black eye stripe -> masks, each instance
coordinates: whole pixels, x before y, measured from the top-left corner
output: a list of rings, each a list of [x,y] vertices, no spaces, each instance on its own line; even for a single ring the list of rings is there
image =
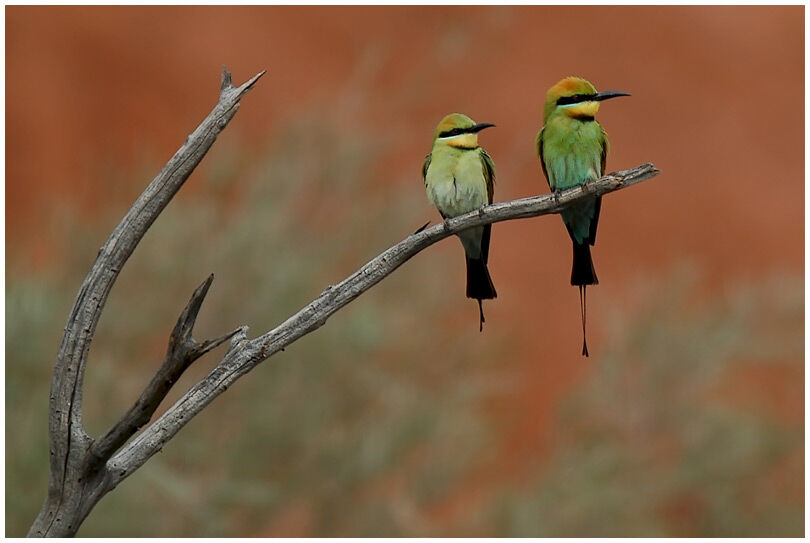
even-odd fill
[[[468,129],[462,128],[453,128],[453,129],[439,133],[439,137],[442,138],[455,136],[457,135],[470,132],[471,129],[467,128]]]
[[[596,95],[594,94],[577,94],[570,96],[565,96],[558,99],[556,103],[558,105],[565,105],[588,101],[594,99]]]

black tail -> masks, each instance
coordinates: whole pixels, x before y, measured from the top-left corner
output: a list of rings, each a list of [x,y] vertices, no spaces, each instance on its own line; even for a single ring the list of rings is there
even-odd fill
[[[466,293],[467,297],[477,299],[493,299],[497,297],[496,291],[491,279],[487,266],[483,260],[479,259],[472,259],[467,257],[466,261],[467,267],[467,284]]]
[[[586,287],[589,285],[595,285],[599,283],[593,265],[589,243],[586,239],[582,245],[573,240],[573,261],[571,279],[571,284],[579,287],[583,337],[583,346],[582,353],[585,357],[589,356],[586,339]]]
[[[593,265],[590,248],[590,245],[586,239],[582,245],[573,240],[573,260],[571,278],[571,284],[578,286],[599,284]]]
[[[472,259],[467,257],[466,261],[467,267],[467,283],[466,294],[468,298],[478,299],[479,305],[479,330],[482,330],[485,321],[482,308],[481,300],[486,299],[493,299],[497,297],[497,294],[489,273],[487,266],[483,259]]]

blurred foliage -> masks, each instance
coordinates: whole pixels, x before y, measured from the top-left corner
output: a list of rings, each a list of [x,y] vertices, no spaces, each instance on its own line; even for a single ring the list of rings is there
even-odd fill
[[[639,286],[645,308],[633,319],[614,314],[614,333],[621,338],[612,352],[601,358],[591,377],[565,403],[560,412],[553,458],[535,467],[535,474],[517,489],[505,491],[495,503],[490,519],[499,535],[554,537],[733,537],[802,536],[804,528],[803,445],[804,441],[803,396],[804,307],[802,278],[780,276],[722,292],[701,293],[693,273],[676,273],[670,281]],[[792,393],[785,412],[779,412],[780,395]],[[775,389],[772,381],[761,381],[764,375],[781,376]]]
[[[753,410],[758,392],[791,390],[803,381],[803,289],[799,278],[780,277],[720,292],[701,293],[701,283],[682,274],[634,287],[642,309],[611,314],[613,346],[561,407],[552,453],[521,469],[520,481],[493,481],[485,491],[483,510],[472,508],[450,521],[434,510],[458,497],[463,482],[494,456],[497,428],[483,407],[492,392],[514,378],[512,338],[477,333],[477,309],[462,296],[460,259],[431,250],[411,261],[317,330],[256,369],[191,421],[167,447],[98,504],[78,534],[84,536],[409,536],[470,534],[516,536],[801,535],[803,523],[803,417],[773,414],[767,406]],[[347,121],[322,113],[281,128],[264,149],[252,149],[232,133],[221,139],[189,184],[156,222],[122,272],[108,302],[91,350],[85,388],[85,419],[91,435],[99,434],[130,406],[162,358],[169,330],[192,291],[212,270],[217,277],[194,333],[202,339],[248,323],[254,335],[274,327],[318,294],[433,216],[411,171],[381,188],[373,175],[375,158],[385,152],[386,141],[354,130],[352,138],[341,137]],[[75,292],[104,237],[135,196],[122,188],[104,219],[89,225],[73,219],[69,209],[52,219],[54,232],[68,233],[73,248],[60,269],[33,274],[16,272],[11,262],[6,287],[6,515],[8,536],[23,536],[43,500],[47,482],[47,396],[54,353]],[[742,402],[732,394],[763,367],[789,379],[757,388]],[[167,406],[213,366],[223,348],[194,365],[167,399]],[[449,314],[469,305],[469,326],[454,326]],[[123,188],[140,185],[122,179]]]

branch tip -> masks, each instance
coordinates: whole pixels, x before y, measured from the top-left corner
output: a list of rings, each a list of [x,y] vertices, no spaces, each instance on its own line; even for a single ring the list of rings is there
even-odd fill
[[[262,71],[255,75],[238,88],[240,98],[246,93],[252,89],[255,84],[266,72],[266,70],[262,70]]]
[[[247,90],[251,87],[263,76],[268,72],[265,70],[263,70],[257,74],[250,79],[245,83],[242,86]]]
[[[233,337],[240,332],[241,328],[238,328],[229,333],[214,339],[207,340],[198,345],[195,353],[197,357],[200,357],[214,349]]]
[[[170,349],[173,343],[176,345],[181,344],[191,338],[192,331],[203,302],[209,290],[214,278],[213,272],[195,290],[184,309],[179,317],[171,335],[173,342],[170,343]]]
[[[232,77],[231,73],[227,69],[227,67],[223,65],[222,74],[221,90],[224,91],[232,87]]]
[[[232,103],[231,107],[238,107],[238,102],[255,84],[267,71],[263,70],[249,79],[239,87],[233,87],[232,74],[223,66],[221,89],[220,93],[221,97],[220,100],[224,99],[226,94],[228,99]],[[224,120],[227,125],[227,120]]]

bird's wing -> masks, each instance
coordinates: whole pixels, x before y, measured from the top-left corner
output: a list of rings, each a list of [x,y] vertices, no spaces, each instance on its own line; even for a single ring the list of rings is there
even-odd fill
[[[546,167],[543,154],[543,135],[545,127],[543,127],[538,133],[536,137],[535,144],[537,155],[540,161],[543,173],[546,178],[550,188],[554,189],[551,187],[551,183]]]
[[[589,244],[594,245],[595,243],[598,223],[600,215],[602,196],[596,198],[593,218],[592,218],[589,230]],[[602,128],[602,148],[600,170],[599,175],[603,177],[606,173],[606,160],[608,152],[609,144],[606,132]]]
[[[429,153],[425,158],[423,163],[422,170],[422,175],[427,188],[427,181],[426,176],[431,163],[432,157],[432,153]],[[449,216],[445,215],[439,208],[439,212],[442,218],[446,220]]]
[[[488,198],[488,202],[490,205],[493,201],[495,177],[496,177],[494,163],[492,159],[484,149],[481,149],[481,156],[484,176],[487,188]]]
[[[493,160],[484,149],[481,149],[481,157],[482,161],[484,178],[486,183],[489,204],[493,203],[495,176],[495,169]],[[488,257],[492,224],[488,224],[483,227],[483,231],[481,244],[482,254],[482,259],[485,264],[488,262]]]
[[[425,158],[423,163],[422,170],[422,174],[423,178],[425,181],[425,183],[427,183],[426,178],[427,172],[431,162],[432,157],[432,153],[429,153]]]
[[[606,132],[602,128],[602,146],[601,163],[601,167],[600,176],[604,176],[606,173],[606,160],[609,148],[609,141]]]

